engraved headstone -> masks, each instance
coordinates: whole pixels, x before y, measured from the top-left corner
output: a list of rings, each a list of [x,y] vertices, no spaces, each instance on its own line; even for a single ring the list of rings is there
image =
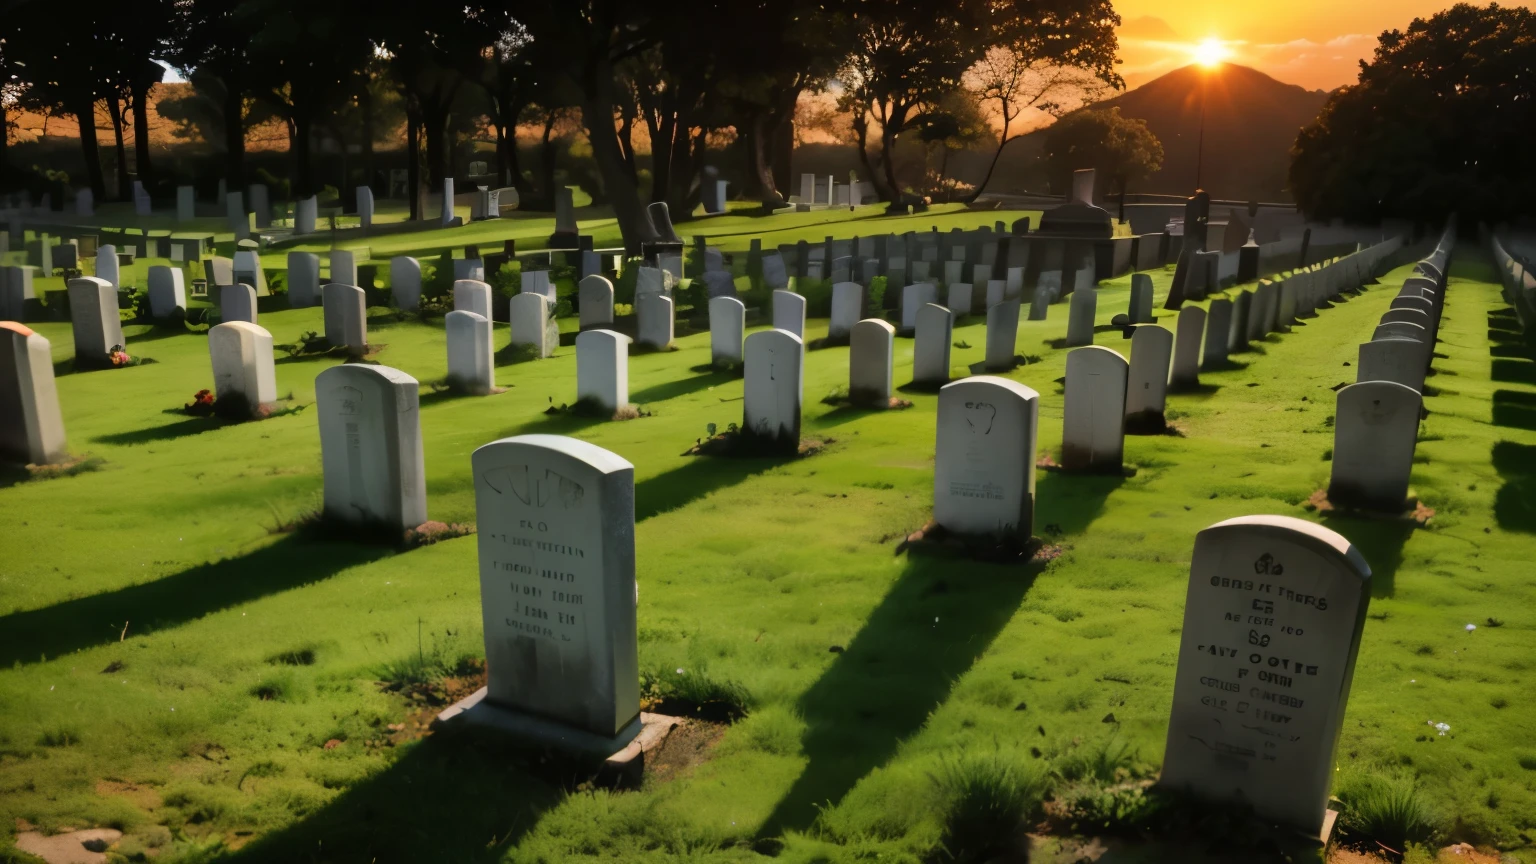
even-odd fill
[[[345,348],[347,352],[355,355],[366,353],[367,343],[366,295],[361,287],[333,283],[323,286],[322,293],[324,336],[331,346]]]
[[[744,345],[744,399],[742,434],[753,438],[763,450],[790,455],[798,452],[801,423],[801,407],[803,391],[803,341],[790,332],[771,329],[756,332],[746,338]]]
[[[936,304],[926,304],[918,310],[914,338],[913,383],[924,386],[938,386],[948,383],[949,376],[954,314],[950,309]]]
[[[423,452],[420,430],[418,381],[413,377],[391,367],[360,364],[341,364],[322,371],[315,380],[324,483],[324,515],[340,521],[403,530],[421,525],[427,518]],[[327,301],[332,287],[359,288],[327,285]]]
[[[575,343],[577,358],[577,401],[589,401],[607,412],[611,413],[628,404],[628,347],[631,341],[629,337],[610,330],[596,329],[580,332]]]
[[[494,388],[494,354],[492,321],[473,312],[454,310],[444,317],[447,347],[448,381],[452,388],[475,395],[489,394]]]
[[[1393,381],[1422,393],[1430,356],[1430,349],[1426,342],[1403,338],[1384,338],[1359,345],[1357,368],[1357,383],[1369,381]]]
[[[1028,541],[1032,533],[1035,497],[1036,451],[1039,394],[1014,380],[991,376],[975,376],[945,385],[939,392],[935,454],[933,518],[938,525],[957,534]]]
[[[715,297],[709,301],[708,309],[711,347],[711,361],[716,367],[741,364],[743,360],[742,348],[745,325],[745,305],[735,297]]]
[[[613,323],[614,289],[612,283],[606,278],[600,275],[589,275],[580,280],[578,285],[579,325],[581,330],[609,326]]]
[[[1125,410],[1126,432],[1133,434],[1161,434],[1166,428],[1165,409],[1170,362],[1173,350],[1174,334],[1162,327],[1150,324],[1136,326],[1132,337]]]
[[[214,382],[215,401],[223,403],[227,400],[238,400],[244,403],[244,412],[255,417],[277,401],[272,335],[262,327],[242,321],[231,321],[214,326],[208,330],[208,343]]]
[[[1119,353],[1101,346],[1087,346],[1068,352],[1063,415],[1062,467],[1071,471],[1118,473],[1122,470],[1128,363]]]
[[[57,395],[50,344],[48,340],[18,322],[0,320],[0,460],[40,465],[64,462],[67,458],[65,433]]]
[[[1422,397],[1419,391],[1394,381],[1374,380],[1347,386],[1337,391],[1331,476],[1327,494],[1329,501],[1336,505],[1399,514],[1406,508],[1414,453],[1422,407]]]

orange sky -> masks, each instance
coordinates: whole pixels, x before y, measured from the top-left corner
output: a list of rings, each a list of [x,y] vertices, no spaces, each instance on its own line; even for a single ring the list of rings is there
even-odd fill
[[[1212,0],[1115,0],[1114,5],[1124,22],[1120,32],[1122,73],[1132,87],[1191,62],[1190,46],[1210,37],[1222,40],[1231,52],[1230,62],[1253,66],[1280,80],[1312,89],[1330,89],[1355,81],[1359,62],[1373,52],[1377,36],[1386,29],[1404,29],[1414,17],[1428,16],[1451,5],[1449,0]],[[1532,7],[1531,0],[1500,5]]]

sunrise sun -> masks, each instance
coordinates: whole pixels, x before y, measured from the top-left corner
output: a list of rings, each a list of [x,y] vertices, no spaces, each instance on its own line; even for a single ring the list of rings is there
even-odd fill
[[[1219,65],[1231,56],[1231,52],[1221,40],[1214,38],[1208,38],[1192,47],[1193,60],[1204,67],[1211,68]]]

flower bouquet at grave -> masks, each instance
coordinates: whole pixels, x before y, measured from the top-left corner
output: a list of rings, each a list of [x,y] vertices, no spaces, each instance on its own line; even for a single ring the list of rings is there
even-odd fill
[[[194,396],[193,401],[183,406],[183,411],[189,415],[203,417],[212,416],[216,399],[210,390],[204,389],[198,391]]]
[[[113,368],[118,368],[137,365],[137,361],[127,353],[122,345],[114,345],[108,353],[108,357]]]

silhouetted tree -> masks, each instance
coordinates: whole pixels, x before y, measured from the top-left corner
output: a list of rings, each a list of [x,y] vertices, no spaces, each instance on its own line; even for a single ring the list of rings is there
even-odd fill
[[[1122,117],[1117,106],[1108,110],[1096,109],[1083,110],[1068,115],[1049,128],[1045,134],[1044,154],[1053,188],[1068,189],[1073,172],[1080,169],[1094,169],[1110,181],[1111,188],[1118,192],[1123,206],[1125,192],[1129,184],[1146,178],[1160,169],[1164,153],[1162,145],[1143,120]]]

